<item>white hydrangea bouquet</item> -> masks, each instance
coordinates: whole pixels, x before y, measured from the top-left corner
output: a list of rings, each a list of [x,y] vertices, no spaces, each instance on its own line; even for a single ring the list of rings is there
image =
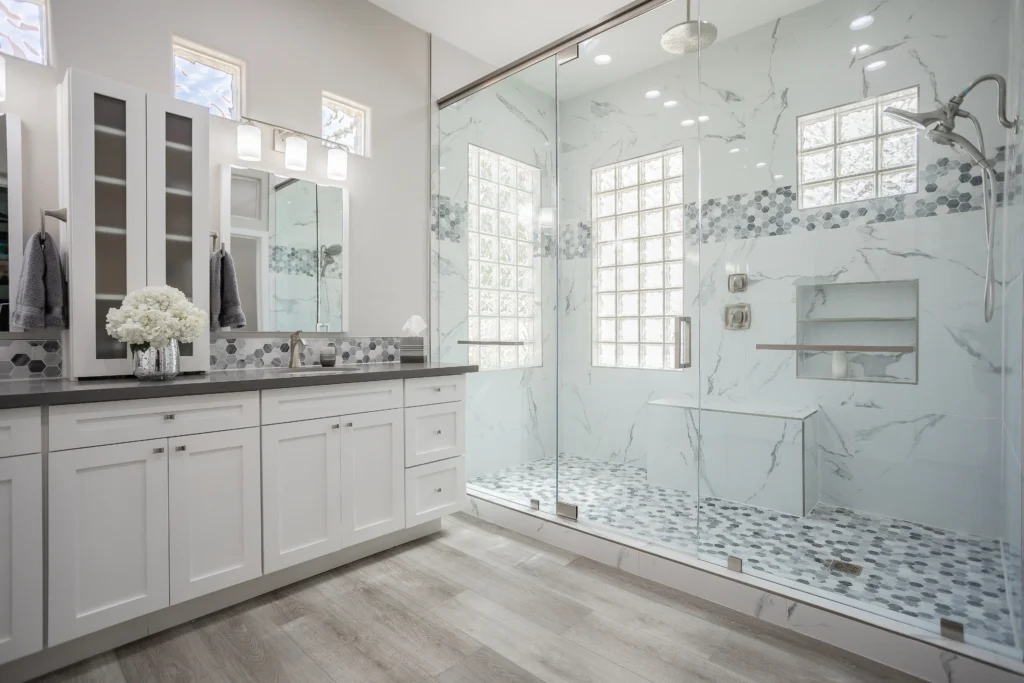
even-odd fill
[[[177,374],[178,356],[177,344],[194,342],[207,327],[207,313],[190,302],[180,290],[169,286],[150,286],[132,292],[126,296],[120,308],[109,310],[106,319],[106,332],[120,342],[129,344],[135,360],[135,375],[141,378],[169,378]]]

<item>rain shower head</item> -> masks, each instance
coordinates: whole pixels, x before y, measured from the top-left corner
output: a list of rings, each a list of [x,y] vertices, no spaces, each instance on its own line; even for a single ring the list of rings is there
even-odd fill
[[[339,255],[342,251],[342,246],[339,244],[335,244],[330,246],[323,245],[322,248],[325,255],[330,256],[335,256]]]
[[[660,41],[662,48],[671,54],[689,54],[697,52],[710,46],[715,40],[717,36],[717,28],[713,23],[699,20],[691,20],[689,0],[687,6],[687,18],[686,22],[675,25],[663,32]]]

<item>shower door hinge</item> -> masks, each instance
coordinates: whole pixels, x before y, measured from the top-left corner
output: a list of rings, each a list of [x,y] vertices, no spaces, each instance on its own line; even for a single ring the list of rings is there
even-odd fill
[[[940,618],[940,634],[942,637],[962,643],[964,642],[964,625],[960,622],[948,619]]]
[[[578,506],[574,504],[566,503],[559,501],[556,504],[556,512],[557,516],[573,520],[578,520]]]
[[[530,506],[532,510],[540,510],[540,501],[537,499],[530,499]]]
[[[728,556],[727,564],[727,568],[732,571],[740,573],[744,572],[743,571],[743,559],[733,556]]]

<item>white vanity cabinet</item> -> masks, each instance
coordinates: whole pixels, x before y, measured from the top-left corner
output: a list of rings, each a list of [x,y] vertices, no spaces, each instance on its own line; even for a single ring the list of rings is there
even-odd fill
[[[42,649],[43,643],[43,549],[42,510],[43,503],[41,454],[35,453],[0,458],[0,664]],[[41,430],[38,419],[34,425],[36,434]],[[16,411],[0,411],[0,423],[3,419],[3,413]]]
[[[168,500],[167,439],[143,441],[53,452],[49,456],[49,645],[54,645],[155,610],[168,605]]]
[[[341,423],[339,417],[271,425],[262,427],[263,532],[264,569],[267,573],[287,567],[342,549],[341,480]]]
[[[181,102],[72,68],[60,87],[60,193],[62,205],[68,209],[68,222],[62,229],[61,245],[67,249],[71,320],[69,369],[72,377],[131,375],[132,363],[128,346],[111,338],[104,329],[107,311],[120,306],[126,294],[143,286],[168,284],[179,288],[199,306],[208,310],[209,276],[206,258],[209,240],[205,226],[208,221],[209,114],[204,108]],[[208,334],[182,349],[182,370],[199,371],[208,369]]]
[[[261,524],[260,429],[255,427],[206,434],[176,437],[168,440],[169,468],[169,492],[170,604],[176,604],[262,575]]]

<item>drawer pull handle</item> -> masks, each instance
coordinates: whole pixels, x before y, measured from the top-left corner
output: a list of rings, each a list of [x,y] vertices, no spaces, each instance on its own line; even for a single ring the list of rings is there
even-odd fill
[[[351,422],[347,423],[345,423],[345,427],[353,427],[353,423]]]
[[[441,487],[437,487],[434,492],[436,493],[440,493],[442,492],[442,488]]]
[[[172,421],[176,418],[174,414],[167,414],[162,417],[166,421]]]
[[[333,424],[332,427],[332,429],[340,429],[340,424]]]
[[[160,447],[153,449],[153,454],[160,454],[164,453],[164,448]]]
[[[176,446],[174,450],[176,451],[174,452],[183,452],[187,450],[187,446],[181,445],[183,446]]]
[[[442,434],[442,430],[439,429],[434,431],[435,435],[440,435]]]
[[[436,393],[440,393],[442,390],[442,388],[440,387],[435,387],[434,390]]]

